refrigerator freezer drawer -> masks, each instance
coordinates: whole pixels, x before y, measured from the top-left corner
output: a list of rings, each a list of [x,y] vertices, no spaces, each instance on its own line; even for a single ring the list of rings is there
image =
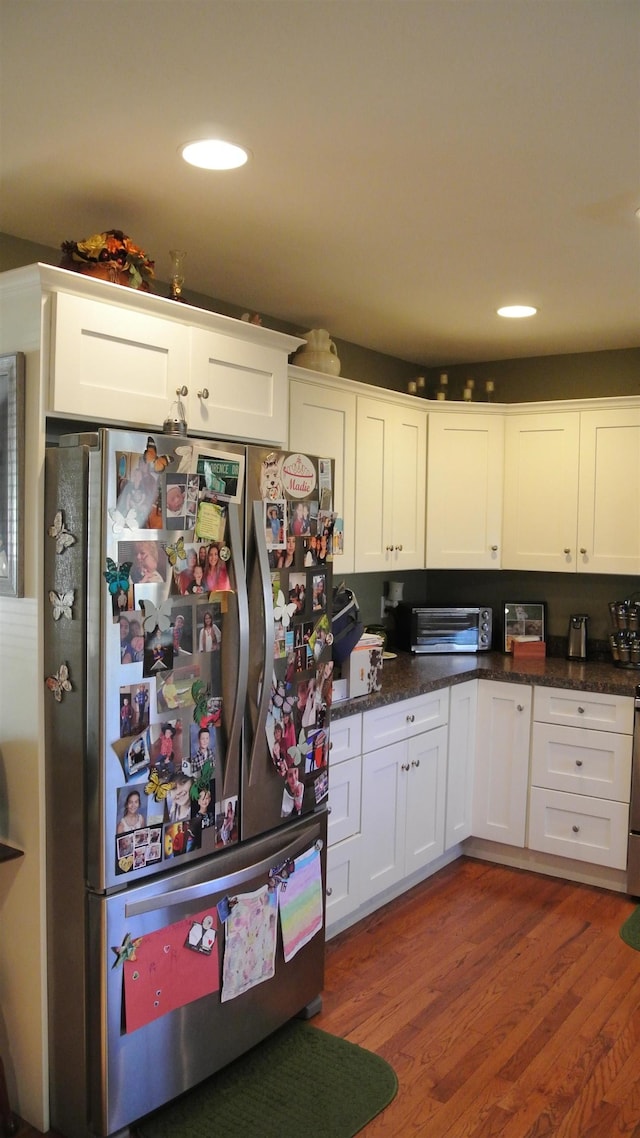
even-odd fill
[[[65,1084],[56,1086],[52,1126],[70,1138],[113,1134],[192,1087],[249,1049],[317,998],[322,990],[324,966],[324,927],[286,963],[279,928],[274,975],[227,1002],[221,1000],[225,931],[217,917],[217,990],[198,991],[197,973],[203,958],[187,952],[176,931],[204,910],[213,910],[223,898],[249,894],[266,886],[269,869],[320,844],[323,884],[326,879],[326,812],[292,823],[285,833],[275,833],[158,880],[108,896],[89,896],[88,1005],[89,1059],[82,1079],[83,1056],[72,1040],[65,1039],[64,1015],[60,1017],[51,1048],[66,1053]],[[124,968],[117,958],[140,938],[147,938],[165,978],[157,993],[159,1001],[172,996],[179,1003],[182,983],[189,987],[189,1001],[154,1019],[145,1010],[128,1003]],[[148,956],[139,947],[140,983],[151,984]],[[73,1003],[83,995],[72,990],[76,982],[71,968],[66,976],[66,999]],[[78,1101],[78,1089],[86,1081],[89,1087],[88,1102]],[[162,951],[172,952],[171,965],[162,959]],[[136,982],[129,966],[126,983]]]

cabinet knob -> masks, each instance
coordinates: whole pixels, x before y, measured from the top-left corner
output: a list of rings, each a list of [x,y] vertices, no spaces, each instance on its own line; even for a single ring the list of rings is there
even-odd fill
[[[524,706],[522,704],[518,704],[517,706],[517,710],[518,712],[522,712],[524,710]]]
[[[579,826],[574,824],[572,827],[572,831],[575,833],[579,833],[580,832],[580,828]]]
[[[188,395],[188,388],[185,384],[180,387],[176,388],[176,395],[179,397],[184,397]]]
[[[209,398],[209,391],[206,387],[201,390],[197,392],[197,397],[206,400]]]
[[[331,805],[327,805],[327,813],[329,816],[332,812],[332,808]]]
[[[406,722],[409,723],[413,723],[415,720],[415,715],[413,714],[407,714],[406,717]]]
[[[413,767],[419,767],[420,765],[420,760],[418,759],[416,760],[412,760],[411,765]]]
[[[386,545],[385,549],[387,550],[385,551],[392,552],[393,550],[393,545]]]
[[[328,886],[326,888],[326,896],[329,897],[331,896],[333,891],[332,887]]]
[[[403,546],[401,545],[397,545],[393,548],[395,548],[395,551],[401,551],[403,550]]]
[[[587,553],[587,549],[584,547],[580,547],[580,552],[582,555],[586,555]]]
[[[407,771],[409,771],[410,767],[410,765],[408,763],[404,764],[405,763],[401,764],[401,769],[406,772]]]
[[[578,767],[582,767],[583,763],[583,761],[578,759],[576,761],[576,766]]]
[[[566,547],[562,550],[565,555],[569,555],[571,551],[570,547]]]
[[[578,706],[577,710],[580,715],[581,713],[581,715],[585,713],[585,708],[581,706]]]
[[[493,545],[489,548],[491,548],[491,552],[497,552],[498,550],[498,545]]]

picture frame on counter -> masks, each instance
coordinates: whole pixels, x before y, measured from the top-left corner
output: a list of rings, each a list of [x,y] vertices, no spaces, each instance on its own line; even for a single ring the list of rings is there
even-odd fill
[[[503,608],[504,618],[504,653],[513,653],[513,642],[515,638],[532,642],[545,642],[546,607],[544,602],[504,602]]]
[[[24,596],[23,569],[23,555],[24,450],[25,446],[25,355],[21,352],[0,356],[0,596],[19,597]]]

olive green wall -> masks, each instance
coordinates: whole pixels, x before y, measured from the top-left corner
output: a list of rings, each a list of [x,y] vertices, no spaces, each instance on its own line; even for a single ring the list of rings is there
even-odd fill
[[[588,634],[590,641],[607,641],[609,632],[608,601],[626,599],[632,595],[640,596],[640,577],[587,574],[576,574],[500,571],[462,571],[429,570],[403,573],[350,574],[346,576],[347,583],[356,594],[364,624],[384,624],[392,641],[394,629],[393,613],[388,613],[384,621],[380,621],[380,597],[388,592],[388,580],[404,581],[404,599],[410,603],[424,603],[436,605],[469,605],[486,604],[494,610],[494,649],[502,648],[502,626],[501,615],[505,602],[542,602],[546,603],[547,635],[556,638],[566,638],[570,613],[580,612],[589,614]],[[339,562],[337,558],[334,564],[335,580],[341,580]]]
[[[427,395],[433,397],[441,369],[448,372],[450,397],[461,400],[466,378],[473,377],[478,399],[483,398],[487,379],[495,380],[495,402],[518,402],[574,398],[640,395],[640,348],[498,361],[461,366],[447,366],[445,362],[441,368],[425,368],[336,338],[336,347],[341,363],[341,374],[348,378],[399,391],[406,391],[408,382],[419,374],[425,374]],[[58,265],[61,251],[0,233],[0,271],[40,261]],[[220,299],[193,292],[185,290],[186,298],[200,307],[234,317],[242,316],[243,309]],[[308,329],[263,315],[265,325],[276,330],[303,336]],[[157,282],[155,291],[168,295],[167,282]]]

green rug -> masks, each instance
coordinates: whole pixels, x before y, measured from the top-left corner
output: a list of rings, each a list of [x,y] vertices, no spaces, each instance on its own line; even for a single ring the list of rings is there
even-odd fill
[[[139,1122],[132,1130],[141,1138],[246,1138],[351,1138],[392,1101],[398,1088],[395,1072],[381,1057],[345,1040],[331,1035],[301,1020],[292,1020],[266,1040],[188,1093]]]
[[[640,950],[640,906],[638,906],[630,916],[623,924],[620,929],[620,935],[624,942],[636,950]]]

